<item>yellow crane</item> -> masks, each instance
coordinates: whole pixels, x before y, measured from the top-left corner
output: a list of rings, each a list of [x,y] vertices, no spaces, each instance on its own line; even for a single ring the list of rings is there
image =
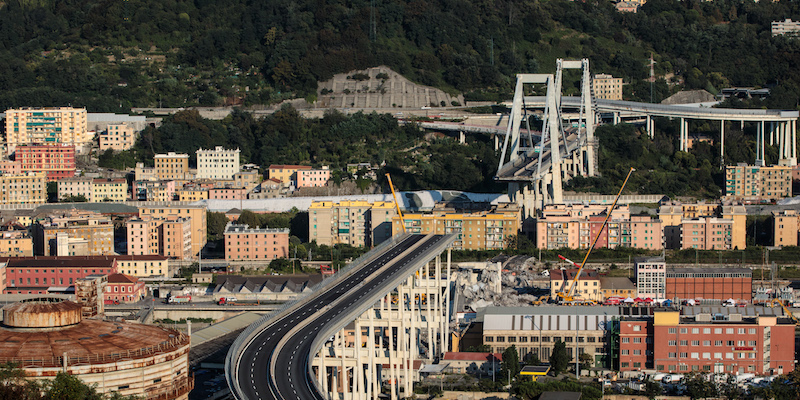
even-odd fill
[[[580,265],[571,261],[560,255],[558,257],[569,262],[579,268],[575,275],[568,293],[564,293],[564,286],[555,294],[558,298],[559,302],[569,303],[573,303],[577,300],[573,297],[578,284],[578,280],[584,268],[590,254],[594,248],[607,224],[610,217],[614,210],[623,190],[627,183],[632,173],[635,169],[631,167],[611,207],[607,213],[602,224],[590,246],[581,264]],[[566,284],[566,276],[564,276],[565,282]]]
[[[401,227],[404,234],[406,231],[404,220],[395,191],[393,185],[390,174],[386,173],[385,175],[388,181],[394,200],[399,219],[400,219]]]

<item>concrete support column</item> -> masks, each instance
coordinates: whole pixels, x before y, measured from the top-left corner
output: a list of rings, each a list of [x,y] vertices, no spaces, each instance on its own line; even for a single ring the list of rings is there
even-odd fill
[[[680,118],[680,150],[686,152],[688,147],[687,140],[688,139],[686,129],[687,131],[687,127],[684,118]]]
[[[363,328],[360,323],[360,317],[356,319],[355,324],[354,340],[356,364],[353,371],[353,378],[354,382],[353,387],[353,392],[354,398],[362,399],[365,398],[364,384],[362,362],[362,356],[361,352],[363,341]]]
[[[325,352],[328,346],[323,346],[323,348],[320,352],[320,366],[319,370],[320,372],[320,376],[319,380],[320,380],[322,386],[322,390],[326,398],[331,399],[330,392],[328,385],[328,377],[327,368],[325,365]]]
[[[498,135],[493,135],[494,149],[496,151],[498,151],[500,148],[500,144]]]
[[[791,147],[791,154],[790,163],[793,167],[797,165],[797,129],[796,120],[792,120],[790,123],[790,127],[791,133],[790,137]]]
[[[775,122],[770,122],[769,129],[770,129],[769,136],[769,142],[772,147],[774,145],[775,137]]]
[[[347,394],[349,391],[349,380],[347,370],[345,354],[346,341],[346,337],[342,330],[338,334],[340,350],[341,364],[341,375],[340,379],[341,385],[341,391],[344,398],[346,398]]]
[[[724,149],[725,141],[724,143],[725,133],[725,120],[721,120],[720,123],[720,143],[721,147],[720,154],[720,164],[723,168],[725,164],[724,160],[725,152],[724,154]]]
[[[613,124],[615,125],[620,123],[621,121],[620,113],[619,112],[615,112],[611,115],[613,115]]]
[[[371,398],[377,400],[377,395],[375,392],[376,383],[381,380],[375,375],[375,338],[374,315],[374,310],[370,309],[368,312],[369,323],[368,330],[368,338],[367,347],[369,351],[368,360],[368,374],[366,396],[367,399]]]

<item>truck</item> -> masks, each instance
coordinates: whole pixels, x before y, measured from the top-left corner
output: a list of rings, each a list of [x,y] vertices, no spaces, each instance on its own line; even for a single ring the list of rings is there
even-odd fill
[[[104,299],[104,304],[107,305],[120,305],[119,300],[108,299]]]
[[[167,302],[169,304],[173,304],[190,303],[192,299],[191,295],[179,295],[177,296],[172,296],[168,297]]]
[[[261,304],[261,301],[257,300],[239,300],[235,297],[221,297],[217,302],[218,305],[231,305],[246,306],[253,305],[253,306]]]

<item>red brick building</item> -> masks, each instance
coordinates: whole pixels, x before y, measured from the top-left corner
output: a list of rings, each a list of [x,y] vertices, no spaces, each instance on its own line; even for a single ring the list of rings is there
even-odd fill
[[[11,294],[46,294],[49,287],[66,287],[74,285],[76,280],[94,274],[101,274],[105,275],[115,273],[117,269],[117,263],[114,258],[102,256],[67,256],[63,257],[49,256],[47,257],[31,257],[1,258],[0,262],[6,263],[6,286],[2,293]]]
[[[665,293],[667,299],[704,299],[725,300],[729,299],[751,301],[752,297],[752,271],[747,268],[686,268],[668,267],[666,272]]]
[[[709,372],[734,374],[751,373],[762,375],[787,374],[793,370],[795,360],[794,321],[779,315],[769,315],[752,312],[737,307],[722,314],[699,313],[681,316],[678,311],[655,311],[653,319],[620,320],[620,371],[636,371],[653,365],[658,372],[673,373]],[[641,332],[651,332],[653,345],[648,344]]]
[[[108,274],[105,291],[103,296],[106,302],[110,301],[124,303],[136,302],[142,299],[146,293],[145,283],[137,278],[119,273]]]
[[[48,181],[54,181],[60,178],[71,177],[75,175],[76,164],[75,159],[75,146],[71,145],[49,145],[27,144],[17,146],[15,152],[15,161],[20,163],[22,171],[42,171],[46,172]]]

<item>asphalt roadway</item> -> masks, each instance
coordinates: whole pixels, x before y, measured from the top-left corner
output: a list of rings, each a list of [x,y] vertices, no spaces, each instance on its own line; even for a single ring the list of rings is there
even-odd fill
[[[316,377],[310,375],[308,365],[310,360],[311,346],[319,331],[334,318],[351,307],[362,305],[359,301],[426,250],[445,240],[446,236],[432,236],[412,235],[402,241],[343,281],[312,298],[309,303],[276,321],[247,344],[240,359],[237,380],[242,391],[237,398],[252,400],[261,399],[297,399],[301,400],[324,399],[323,395],[317,391],[313,381]],[[364,280],[394,260],[392,265],[369,280]],[[416,245],[416,249],[399,259],[395,258]]]

